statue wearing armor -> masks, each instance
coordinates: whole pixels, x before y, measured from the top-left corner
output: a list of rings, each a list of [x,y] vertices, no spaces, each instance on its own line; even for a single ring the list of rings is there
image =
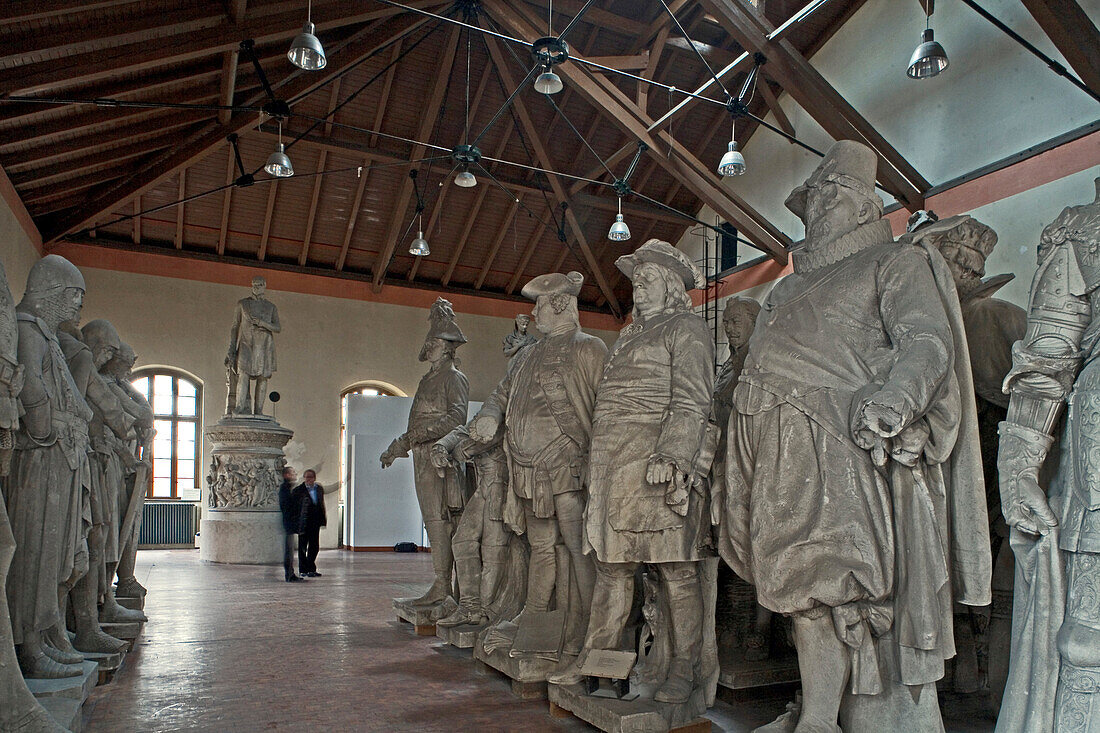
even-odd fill
[[[1100,729],[1100,483],[1100,321],[1097,309],[1100,285],[1100,181],[1096,181],[1097,198],[1091,204],[1066,208],[1042,233],[1038,249],[1038,267],[1031,289],[1025,336],[1013,346],[1013,366],[1003,385],[1010,398],[1006,420],[1002,424],[998,467],[1003,515],[1011,530],[1010,542],[1017,559],[1013,632],[1013,659],[997,729],[1004,733],[1045,730],[1061,733],[1091,733]],[[1040,470],[1051,449],[1065,403],[1069,404],[1062,434],[1061,452],[1048,494],[1040,484]]]

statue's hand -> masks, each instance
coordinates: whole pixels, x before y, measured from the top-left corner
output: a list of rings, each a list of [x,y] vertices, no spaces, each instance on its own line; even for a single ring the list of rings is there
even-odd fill
[[[687,516],[689,497],[692,483],[690,477],[686,474],[682,472],[676,471],[673,476],[669,484],[665,494],[665,500],[667,505],[680,516]]]
[[[1038,482],[1038,473],[1048,454],[1053,441],[1052,436],[1022,425],[1003,421],[999,426],[1000,440],[997,461],[1003,517],[1008,525],[1034,536],[1047,535],[1059,522],[1050,508],[1046,494]]]
[[[232,369],[236,363],[236,354],[231,351],[227,355],[224,361],[226,368]]]
[[[900,408],[885,402],[875,400],[882,392],[872,396],[870,401],[861,409],[856,426],[857,433],[871,433],[882,438],[891,438],[898,434],[905,425],[905,416]]]
[[[470,426],[470,435],[476,441],[482,443],[486,443],[491,441],[495,435],[499,427],[499,422],[495,417],[488,415],[480,415],[473,420]]]
[[[1046,535],[1059,523],[1051,509],[1045,492],[1033,477],[1025,472],[1009,482],[1013,485],[1006,503],[1005,493],[1002,489],[1002,511],[1007,524],[1033,536]]]
[[[430,459],[433,465],[438,469],[446,469],[450,464],[450,456],[447,449],[437,444],[432,446],[430,453]]]
[[[646,481],[653,485],[670,483],[676,473],[676,466],[674,462],[669,459],[658,456],[651,456],[648,461],[646,475]]]

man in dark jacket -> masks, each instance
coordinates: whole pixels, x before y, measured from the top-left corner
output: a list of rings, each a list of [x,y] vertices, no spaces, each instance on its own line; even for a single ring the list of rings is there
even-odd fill
[[[285,466],[282,471],[283,480],[279,490],[279,504],[285,533],[284,558],[285,582],[296,582],[306,580],[294,573],[293,562],[296,536],[305,530],[307,509],[303,499],[305,494],[301,486],[294,488],[297,477],[295,469],[290,466]],[[303,570],[303,562],[300,558],[299,569]]]
[[[304,472],[304,483],[295,488],[295,493],[300,495],[300,499],[303,506],[303,525],[299,546],[299,572],[305,577],[321,577],[317,571],[315,562],[319,549],[319,536],[320,528],[326,526],[327,521],[324,502],[324,488],[316,482],[316,473],[311,469]]]

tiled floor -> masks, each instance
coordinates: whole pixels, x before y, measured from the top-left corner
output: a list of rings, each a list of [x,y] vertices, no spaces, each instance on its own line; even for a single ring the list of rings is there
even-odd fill
[[[317,562],[324,576],[299,585],[282,582],[282,567],[219,566],[199,563],[197,550],[139,552],[138,578],[149,588],[145,632],[112,683],[98,688],[85,706],[85,731],[225,731],[232,733],[267,730],[344,731],[589,731],[576,719],[550,719],[546,702],[525,702],[513,697],[504,677],[477,674],[468,653],[448,647],[432,637],[417,637],[392,615],[391,598],[421,593],[432,577],[428,555],[325,551]],[[721,702],[709,712],[716,732],[742,733],[770,720],[784,709],[784,698],[771,696],[731,705]],[[970,733],[992,730],[992,723],[959,709],[949,716],[948,730]]]

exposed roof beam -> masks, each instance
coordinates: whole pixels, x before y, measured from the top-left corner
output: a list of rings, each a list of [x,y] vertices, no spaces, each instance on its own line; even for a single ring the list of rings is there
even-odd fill
[[[835,139],[852,139],[867,145],[879,155],[879,177],[883,187],[899,199],[906,208],[914,211],[923,207],[924,193],[932,186],[885,138],[814,69],[798,50],[786,40],[775,41],[768,37],[776,30],[744,0],[700,0],[738,43],[748,50],[761,53],[767,58],[767,72]]]
[[[1022,0],[1023,4],[1087,87],[1100,91],[1100,33],[1088,15],[1075,0]]]
[[[349,211],[344,238],[340,252],[335,263],[335,270],[343,270],[346,260],[354,230],[362,205],[362,200],[367,183],[370,176],[370,171],[364,171],[359,176],[357,189]]]
[[[489,271],[496,258],[504,238],[509,230],[509,224],[518,211],[519,205],[519,200],[513,200],[513,203],[506,213],[501,223],[498,227],[497,233],[491,245],[474,285],[475,290],[480,290],[483,285]]]
[[[117,166],[119,163],[163,150],[171,146],[175,141],[175,137],[170,134],[153,140],[148,140],[59,163],[48,165],[10,176],[13,185],[21,192],[43,187],[50,184],[92,174],[102,170]]]
[[[423,108],[416,140],[426,140],[435,126],[440,107],[446,92],[449,76],[447,72],[453,63],[461,30],[457,26],[450,31],[435,72],[435,82],[427,103]],[[414,191],[413,181],[406,177],[397,198],[380,252],[372,270],[372,282],[375,289],[380,290],[391,260],[398,243],[397,238],[405,221],[406,212]],[[422,145],[415,145],[408,160],[415,160],[424,157],[426,148]]]
[[[138,172],[121,184],[109,186],[79,209],[52,223],[44,230],[44,238],[48,243],[77,228],[118,204],[156,185],[159,181],[207,154],[224,141],[227,134],[241,131],[255,125],[255,114],[248,112],[235,113],[228,124],[211,123],[201,132],[186,139],[171,153],[150,161]],[[425,23],[424,19],[417,19],[410,24],[400,24],[379,43],[370,37],[376,35],[378,28],[372,25],[349,38],[346,43],[329,49],[331,62],[322,73],[302,74],[292,71],[282,81],[282,97],[289,98],[309,93],[332,79],[354,64],[384,47],[400,34]],[[261,97],[257,97],[249,100],[250,105]]]
[[[571,230],[600,289],[607,296],[609,305],[616,316],[621,314],[619,303],[611,291],[606,278],[591,251],[584,233],[573,211],[567,208],[564,212],[564,217]],[[533,122],[521,94],[513,100],[514,109],[525,131],[537,158],[543,167],[553,170],[553,161],[546,149],[537,126]],[[515,89],[517,83],[510,71],[505,58],[495,38],[486,36],[485,40],[498,73],[506,88]],[[567,191],[557,176],[549,175],[547,179],[558,201],[563,202],[568,200]],[[500,4],[494,3],[492,7],[494,14],[500,17]]]
[[[227,51],[222,53],[222,68],[219,93],[219,105],[226,106],[232,106],[235,92],[238,63],[239,51]],[[225,109],[218,112],[218,119],[220,124],[227,124],[232,116],[232,110]]]
[[[645,31],[647,27],[645,23],[605,10],[593,4],[586,12],[581,21],[592,25],[596,25],[621,34],[630,35],[636,35]],[[584,0],[555,0],[555,13],[564,15],[570,19],[580,11],[584,4]],[[545,3],[541,3],[539,10],[543,19],[540,28],[545,30]],[[554,33],[560,32],[562,27],[555,26]]]
[[[257,258],[262,261],[266,258],[276,198],[279,186],[279,181],[273,181],[267,186],[269,188],[260,243],[257,255]]]
[[[775,118],[777,126],[789,135],[796,136],[796,131],[785,112],[780,105],[776,94],[769,83],[762,75],[758,77],[756,87],[760,92],[765,102]]]
[[[141,197],[139,196],[133,200],[133,213],[134,215],[132,220],[133,228],[132,240],[134,244],[140,244],[142,238],[141,215]]]
[[[33,147],[6,153],[0,151],[0,161],[9,173],[20,173],[50,163],[82,157],[86,155],[88,150],[88,142],[83,136],[71,139],[57,142],[47,147]],[[156,137],[170,130],[176,130],[176,138],[186,137],[190,131],[178,131],[182,127],[196,128],[203,123],[186,117],[179,119],[170,115],[151,118],[149,122],[116,127],[110,133],[96,134],[96,146],[108,149],[121,147],[122,145]]]
[[[318,205],[321,187],[325,177],[323,174],[327,160],[328,150],[323,148],[320,152],[317,166],[307,218],[306,226],[301,249],[298,260],[300,266],[306,266],[308,258]]]
[[[634,71],[648,68],[651,52],[647,50],[637,54],[627,55],[599,56],[588,56],[587,60],[606,66],[613,69],[625,71]],[[599,72],[601,70],[597,69],[595,71]]]
[[[185,213],[186,204],[182,202],[186,195],[186,175],[187,169],[180,169],[179,174],[178,199],[180,202],[176,208],[176,229],[173,243],[176,249],[182,249]]]
[[[654,50],[650,53],[647,65],[640,75],[645,79],[653,80],[666,42],[670,32],[670,23],[666,22],[658,31],[654,45]],[[642,82],[637,82],[636,101],[639,108],[648,114],[648,96],[650,85]]]
[[[735,223],[746,236],[779,261],[786,262],[789,238],[741,199],[718,183],[714,173],[682,145],[664,131],[652,133],[648,130],[653,121],[616,87],[605,79],[588,73],[580,64],[563,64],[559,68],[588,100],[606,113],[607,117],[625,132],[648,145],[650,155],[659,161],[664,168],[727,220]],[[501,0],[487,0],[487,5],[498,19],[513,33],[527,38],[538,32],[536,27]]]
[[[225,250],[230,212],[232,199],[233,187],[229,187],[224,190],[219,237],[217,247],[217,255],[223,255]],[[232,150],[230,149],[227,156],[228,159],[225,184],[229,185],[235,180],[236,176],[235,157]]]
[[[41,0],[7,0],[0,11],[0,23],[4,24],[15,23],[29,23],[44,20],[48,18],[62,16],[69,16],[75,13],[87,13],[104,10],[122,5],[130,4],[134,0],[89,0],[77,2],[55,2],[45,3]]]
[[[383,85],[373,124],[371,129],[381,131],[387,109],[387,105],[398,65],[398,60],[402,51],[403,42],[399,42],[394,45],[389,61],[389,67],[384,78]],[[371,135],[369,141],[370,147],[377,147],[380,138],[376,135]]]
[[[544,224],[540,222],[536,222],[534,229],[525,247],[524,251],[506,288],[506,294],[512,294],[524,276],[524,272],[532,256],[537,245],[541,239],[546,228]]]

